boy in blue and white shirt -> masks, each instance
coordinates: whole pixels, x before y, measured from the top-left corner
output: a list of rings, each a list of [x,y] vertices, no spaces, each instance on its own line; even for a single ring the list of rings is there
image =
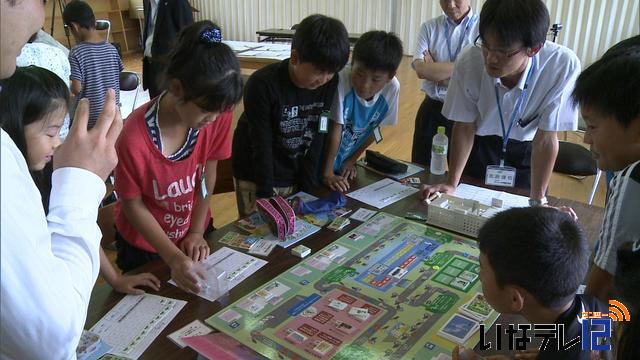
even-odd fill
[[[331,109],[331,121],[323,168],[323,183],[333,190],[344,191],[349,190],[349,180],[356,178],[355,162],[374,140],[381,141],[379,126],[395,125],[397,121],[398,105],[400,85],[395,75],[403,55],[402,42],[396,35],[382,31],[371,31],[362,35],[354,46],[352,62],[339,73],[339,85]]]

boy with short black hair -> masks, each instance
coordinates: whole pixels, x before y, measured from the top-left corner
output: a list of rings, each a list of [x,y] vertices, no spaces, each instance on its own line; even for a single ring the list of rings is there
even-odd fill
[[[520,314],[533,324],[564,324],[564,339],[568,341],[582,334],[582,312],[607,312],[606,306],[591,296],[575,294],[587,271],[589,259],[589,248],[584,235],[576,222],[568,214],[549,207],[529,207],[527,208],[513,208],[499,213],[487,221],[480,231],[478,237],[480,253],[480,277],[485,298],[495,310],[501,313]],[[590,353],[581,351],[580,342],[565,351],[558,350],[558,343],[561,339],[551,338],[546,347],[540,350],[537,359],[561,358],[566,359],[589,359]]]
[[[541,0],[487,0],[480,11],[479,34],[474,47],[467,47],[457,58],[442,111],[445,117],[455,122],[449,147],[450,159],[448,178],[446,183],[424,187],[423,196],[427,198],[436,192],[454,193],[462,174],[485,181],[488,185],[511,186],[530,190],[530,205],[546,205],[545,196],[559,147],[557,132],[577,129],[577,110],[570,100],[570,95],[580,70],[580,62],[575,53],[566,47],[546,40],[550,22],[548,9]]]
[[[339,20],[320,15],[310,15],[299,24],[293,38],[290,58],[263,68],[255,72],[246,83],[244,98],[244,111],[234,132],[232,158],[239,214],[243,217],[254,211],[256,198],[267,198],[277,195],[287,196],[299,188],[309,190],[317,185],[320,174],[320,161],[324,144],[324,134],[328,129],[329,111],[338,82],[334,75],[342,69],[348,60],[349,52],[349,42],[346,28]]]
[[[81,98],[87,98],[90,103],[90,110],[88,128],[93,127],[103,106],[105,99],[104,95],[107,89],[114,89],[116,97],[116,104],[120,106],[120,96],[119,73],[125,69],[116,48],[105,40],[101,34],[96,30],[96,20],[92,9],[85,1],[74,0],[66,5],[63,14],[63,20],[65,27],[69,28],[77,44],[71,50],[69,54],[69,61],[71,68],[71,92],[75,95],[76,107]]]
[[[592,268],[587,281],[587,292],[605,301],[612,298],[612,285],[616,267],[616,252],[626,241],[631,241],[640,234],[640,154],[640,36],[636,36],[619,43],[610,49],[605,55],[582,72],[576,82],[573,99],[579,105],[587,127],[584,137],[584,142],[589,145],[600,169],[617,172],[610,184],[605,211],[605,217],[597,244]]]
[[[331,121],[323,169],[323,182],[333,190],[344,191],[349,190],[349,181],[356,177],[355,162],[373,141],[381,141],[380,126],[397,124],[398,103],[400,84],[395,75],[403,55],[402,41],[394,34],[381,31],[369,31],[361,36],[354,46],[351,65],[347,65],[339,74],[339,84],[331,109]]]

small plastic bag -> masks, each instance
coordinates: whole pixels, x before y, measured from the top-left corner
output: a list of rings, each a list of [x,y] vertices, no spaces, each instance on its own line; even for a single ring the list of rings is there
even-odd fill
[[[226,271],[214,266],[208,268],[205,263],[198,262],[194,267],[194,271],[199,279],[198,284],[201,290],[198,295],[211,301],[214,301],[228,293],[229,289],[229,282],[226,278]]]

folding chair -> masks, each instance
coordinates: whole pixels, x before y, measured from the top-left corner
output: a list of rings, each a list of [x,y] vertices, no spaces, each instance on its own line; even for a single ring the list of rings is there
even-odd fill
[[[128,71],[122,71],[119,76],[120,88],[121,91],[131,91],[136,90],[133,102],[131,111],[135,110],[135,107],[139,91],[140,79],[137,73]]]

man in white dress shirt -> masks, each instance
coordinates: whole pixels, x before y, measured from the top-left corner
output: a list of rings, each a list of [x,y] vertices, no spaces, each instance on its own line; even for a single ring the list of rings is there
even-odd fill
[[[451,136],[453,122],[444,117],[441,112],[450,78],[453,72],[455,60],[464,48],[471,45],[478,34],[478,16],[470,6],[469,0],[440,0],[440,6],[445,14],[429,20],[422,24],[417,41],[412,62],[412,66],[418,77],[423,80],[421,90],[426,94],[416,116],[412,148],[411,161],[417,163],[428,166],[431,159],[432,138],[436,133],[438,126],[445,126],[447,136]]]
[[[88,104],[84,100],[77,110],[75,120],[66,141],[55,150],[54,157],[52,187],[49,213],[46,217],[40,199],[40,194],[29,173],[25,159],[7,133],[1,129],[1,188],[0,201],[1,261],[0,359],[75,359],[75,351],[84,325],[91,291],[100,268],[99,251],[101,233],[96,224],[98,206],[105,192],[104,181],[117,162],[114,143],[122,127],[122,121],[116,109],[114,92],[109,90],[103,112],[94,128],[87,132]],[[9,78],[15,70],[16,58],[29,37],[42,26],[44,18],[44,2],[40,0],[0,0],[0,79]]]
[[[480,13],[479,34],[474,46],[466,48],[457,59],[442,112],[449,119],[455,121],[450,146],[450,164],[447,182],[423,188],[423,196],[428,197],[437,192],[453,193],[463,174],[485,181],[488,185],[516,187],[530,189],[530,205],[541,205],[546,203],[545,195],[558,151],[557,132],[575,130],[577,126],[577,109],[569,98],[580,70],[580,62],[574,53],[566,47],[545,40],[549,25],[549,13],[542,0],[486,0]]]

